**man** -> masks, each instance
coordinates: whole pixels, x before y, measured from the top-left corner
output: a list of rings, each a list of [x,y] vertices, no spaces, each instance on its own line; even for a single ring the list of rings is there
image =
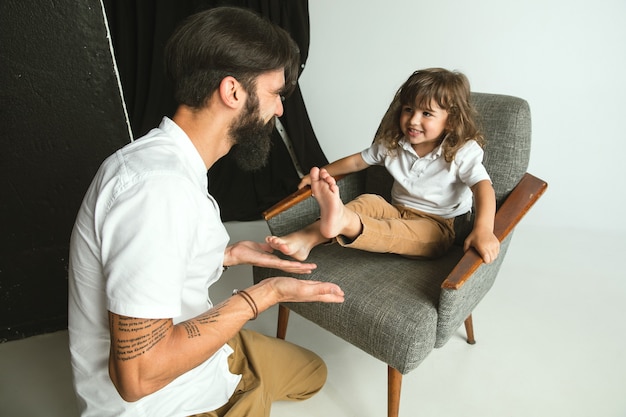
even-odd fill
[[[319,357],[306,350],[283,341],[241,329],[245,323],[279,301],[343,302],[343,292],[336,285],[276,277],[239,292],[215,307],[208,298],[208,287],[219,279],[224,267],[245,263],[274,267],[298,273],[309,273],[316,265],[280,260],[265,243],[240,242],[227,247],[229,238],[221,222],[216,202],[207,192],[207,169],[232,148],[243,168],[254,169],[265,161],[273,118],[282,114],[281,95],[288,91],[297,76],[298,50],[286,32],[244,9],[216,8],[190,17],[173,35],[166,48],[166,63],[180,105],[171,120],[165,117],[159,127],[106,159],[88,190],[77,217],[71,240],[69,280],[69,331],[74,382],[82,416],[224,416],[268,416],[271,402],[280,399],[306,399],[318,391],[326,380],[326,367]]]

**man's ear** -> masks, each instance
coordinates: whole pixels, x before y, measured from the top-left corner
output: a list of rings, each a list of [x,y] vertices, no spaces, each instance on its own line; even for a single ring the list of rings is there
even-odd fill
[[[240,107],[245,101],[246,93],[241,84],[237,80],[237,79],[231,76],[227,76],[220,81],[219,90],[220,98],[225,105],[234,109]]]

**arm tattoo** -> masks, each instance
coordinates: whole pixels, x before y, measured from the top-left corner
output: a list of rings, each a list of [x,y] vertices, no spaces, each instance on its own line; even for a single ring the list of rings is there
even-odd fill
[[[124,361],[133,359],[146,353],[159,343],[166,335],[173,325],[170,320],[157,320],[139,319],[122,316],[118,316],[117,320],[112,320],[112,324],[115,323],[118,334],[115,344],[115,355],[118,360]]]
[[[189,339],[200,336],[201,335],[199,327],[193,322],[183,322],[182,325],[185,329],[187,333]]]
[[[122,316],[118,316],[116,321],[111,314],[110,323],[111,329],[116,328],[117,332],[117,336],[114,346],[115,356],[117,360],[126,361],[136,358],[148,352],[162,340],[164,339],[173,326],[171,320],[167,319],[160,320],[140,319]],[[194,319],[181,323],[186,332],[189,339],[201,336],[200,325],[204,325],[217,322],[223,308],[228,304],[228,299],[222,303]]]
[[[184,327],[189,339],[196,337],[201,336],[200,329],[198,325],[204,325],[217,322],[220,315],[222,309],[228,304],[228,299],[222,303],[216,306],[210,310],[203,314],[190,321],[185,322],[181,323]]]

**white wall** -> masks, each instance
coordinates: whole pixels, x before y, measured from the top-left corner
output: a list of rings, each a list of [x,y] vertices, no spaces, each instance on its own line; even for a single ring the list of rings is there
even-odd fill
[[[361,150],[369,144],[380,119],[396,90],[415,69],[437,66],[463,71],[469,78],[474,91],[507,94],[525,98],[530,103],[533,119],[533,146],[529,171],[549,182],[549,190],[525,221],[530,224],[571,228],[626,231],[625,200],[626,136],[622,124],[626,111],[626,0],[600,0],[593,3],[577,0],[531,0],[516,2],[493,0],[468,1],[440,0],[435,1],[391,0],[384,2],[348,0],[310,0],[311,42],[309,60],[300,82],[309,113],[322,147],[330,161]]]

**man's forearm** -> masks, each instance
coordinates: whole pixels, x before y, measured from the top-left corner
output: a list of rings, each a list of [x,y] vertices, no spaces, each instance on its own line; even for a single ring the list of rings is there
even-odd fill
[[[249,303],[242,295],[229,298],[208,311],[196,317],[174,325],[171,319],[141,319],[122,316],[110,313],[111,341],[111,349],[109,363],[109,372],[112,380],[121,396],[127,401],[136,401],[162,388],[181,375],[196,367],[208,359],[236,334],[256,313]],[[253,300],[259,312],[266,310],[276,302],[267,283],[261,283],[246,290]]]

